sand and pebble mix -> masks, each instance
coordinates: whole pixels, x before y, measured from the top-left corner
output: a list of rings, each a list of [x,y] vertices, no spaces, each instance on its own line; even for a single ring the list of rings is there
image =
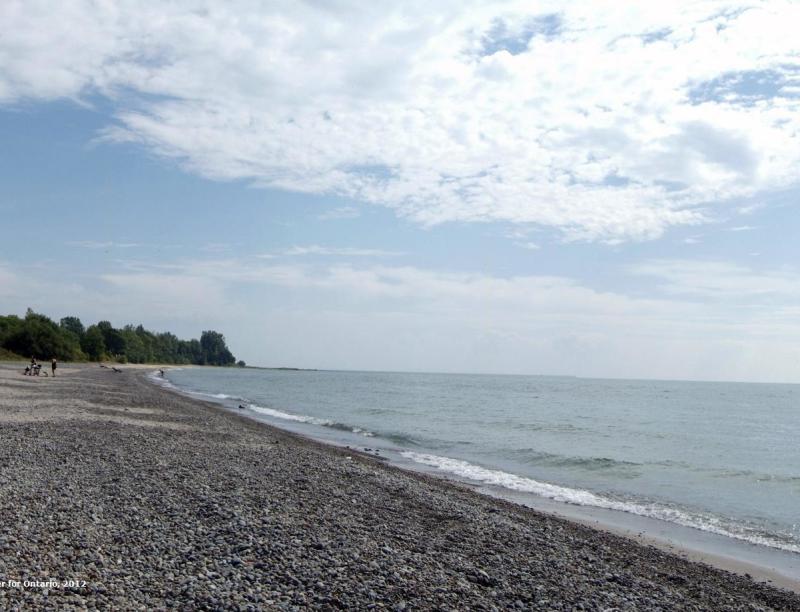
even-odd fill
[[[117,372],[95,366],[60,368],[58,378],[23,377],[14,364],[0,367],[0,609],[241,610],[283,609],[496,610],[800,610],[800,595],[700,564],[621,537],[478,494],[463,486],[395,468],[366,455],[300,438],[153,385],[140,368]]]

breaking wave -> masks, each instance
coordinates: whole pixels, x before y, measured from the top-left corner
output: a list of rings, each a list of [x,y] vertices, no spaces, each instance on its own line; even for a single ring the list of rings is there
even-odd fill
[[[784,538],[779,534],[769,533],[707,513],[691,512],[680,508],[654,503],[617,499],[578,489],[547,483],[505,472],[486,468],[462,460],[411,451],[403,451],[400,455],[412,461],[470,481],[531,494],[565,503],[620,511],[669,522],[764,546],[800,553],[800,546],[789,537]]]
[[[305,415],[299,415],[285,412],[275,409],[254,404],[250,404],[246,407],[258,414],[289,421],[304,423],[327,427],[338,430],[350,432],[362,435],[366,437],[371,437],[375,434],[361,428],[338,422],[327,419]]]

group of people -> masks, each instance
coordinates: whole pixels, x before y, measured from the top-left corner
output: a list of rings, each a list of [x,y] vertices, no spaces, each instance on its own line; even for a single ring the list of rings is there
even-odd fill
[[[42,365],[36,361],[35,357],[32,356],[30,365],[26,366],[24,373],[24,375],[39,376],[41,372]],[[57,367],[57,362],[56,358],[52,358],[51,363],[51,374],[54,378]],[[43,374],[47,377],[47,371]]]

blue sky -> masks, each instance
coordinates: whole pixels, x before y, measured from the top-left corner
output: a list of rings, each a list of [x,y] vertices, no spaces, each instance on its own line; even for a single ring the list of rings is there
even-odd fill
[[[599,11],[583,3],[492,2],[355,6],[303,4],[117,3],[99,8],[81,1],[59,8],[11,1],[0,9],[9,34],[0,39],[0,300],[3,312],[23,313],[28,306],[52,316],[135,323],[193,338],[208,327],[224,332],[235,354],[252,364],[353,369],[489,372],[628,377],[800,381],[800,276],[797,254],[800,139],[800,47],[790,26],[800,15],[791,2],[680,2],[645,10],[637,2]]]

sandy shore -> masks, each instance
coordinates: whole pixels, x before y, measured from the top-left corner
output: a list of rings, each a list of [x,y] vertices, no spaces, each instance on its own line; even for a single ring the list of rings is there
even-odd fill
[[[800,595],[690,561],[616,535],[543,514],[441,480],[392,468],[373,458],[306,440],[225,412],[216,406],[170,393],[145,381],[142,370],[112,371],[95,367],[59,368],[57,379],[22,377],[17,366],[0,369],[0,609],[162,609],[176,607],[191,609],[480,609],[800,610]]]

